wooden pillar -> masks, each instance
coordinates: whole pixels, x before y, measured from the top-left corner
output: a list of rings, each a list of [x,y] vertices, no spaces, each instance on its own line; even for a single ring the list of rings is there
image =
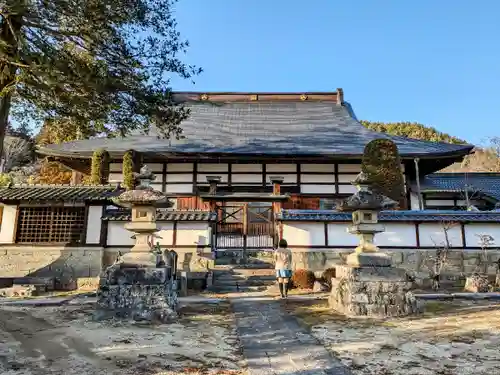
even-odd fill
[[[217,184],[221,182],[221,177],[219,176],[207,176],[207,181],[210,185],[209,190],[209,195],[211,195],[215,196],[217,192]],[[210,211],[215,211],[216,209],[216,202],[215,197],[214,199],[209,201],[209,207]]]
[[[281,212],[282,206],[281,201],[275,201],[272,203],[273,219],[276,223],[274,227],[275,229],[275,233],[274,238],[276,243],[274,244],[277,249],[277,243],[276,239],[283,239],[283,231],[282,224],[276,220],[277,215]],[[280,176],[270,176],[270,180],[273,186],[273,196],[281,196],[281,185],[284,181],[284,177]]]
[[[78,185],[82,184],[83,176],[83,175],[81,172],[73,170],[72,173],[70,185]]]

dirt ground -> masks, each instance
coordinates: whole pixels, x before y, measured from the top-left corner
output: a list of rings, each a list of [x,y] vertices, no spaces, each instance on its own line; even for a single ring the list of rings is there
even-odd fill
[[[26,307],[0,306],[0,374],[5,375],[45,375],[58,374],[79,375],[122,374],[168,375],[175,374],[218,374],[231,375],[244,374],[241,350],[234,327],[232,314],[227,301],[211,305],[194,305],[182,309],[179,321],[173,324],[153,326],[143,324],[119,321],[96,322],[92,320],[93,305],[70,305],[58,307]]]
[[[315,301],[308,304],[289,301],[288,309],[300,319],[323,344],[352,369],[354,375],[485,375],[500,374],[500,304],[485,302],[426,302],[425,312],[422,316],[410,318],[380,320],[350,319],[333,314],[328,308],[326,300],[319,303]]]

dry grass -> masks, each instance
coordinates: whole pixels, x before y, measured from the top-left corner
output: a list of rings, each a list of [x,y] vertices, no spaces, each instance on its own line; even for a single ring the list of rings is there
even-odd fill
[[[426,304],[424,314],[414,317],[387,319],[348,318],[333,312],[329,309],[326,301],[288,301],[287,308],[294,315],[330,350],[351,368],[355,375],[480,375],[500,374],[500,304],[484,302],[430,302]]]

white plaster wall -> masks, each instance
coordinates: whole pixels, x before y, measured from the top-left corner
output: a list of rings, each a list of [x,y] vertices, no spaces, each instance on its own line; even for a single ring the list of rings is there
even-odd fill
[[[302,174],[301,177],[301,183],[313,183],[317,182],[324,183],[335,183],[335,177],[333,174],[329,175],[320,175],[306,174]]]
[[[184,246],[188,245],[192,246],[201,245],[210,245],[211,232],[208,222],[193,222],[189,223],[177,222],[177,233],[176,244],[179,246]]]
[[[419,225],[420,247],[430,247],[441,246],[445,243],[444,238],[444,232],[441,223],[423,223]],[[463,245],[460,225],[456,225],[448,230],[448,236],[451,247],[462,247]]]
[[[86,243],[89,244],[99,244],[100,240],[100,235],[102,220],[101,222],[102,212],[102,206],[89,206],[87,220]]]
[[[233,184],[256,183],[261,184],[263,179],[262,174],[232,174],[231,179],[232,177],[232,184]]]
[[[4,205],[3,207],[2,220],[0,230],[0,243],[8,244],[14,242],[14,237],[16,221],[18,206],[12,205]]]
[[[117,171],[122,171],[122,163],[110,163],[109,166],[110,171],[119,172]]]
[[[395,246],[408,247],[417,246],[415,224],[411,223],[384,223],[385,232],[377,234],[375,237],[375,244],[382,247],[385,246]]]
[[[122,173],[110,173],[108,179],[109,182],[111,183],[115,183],[122,182],[123,180],[123,178]]]
[[[191,184],[167,184],[166,187],[166,193],[192,193],[193,191],[193,185]]]
[[[162,175],[163,171],[163,163],[147,163],[147,165],[150,169],[152,172],[161,173]]]
[[[425,202],[426,205],[431,206],[448,206],[453,207],[454,205],[454,201],[452,200],[444,200],[430,199],[426,199]]]
[[[197,176],[197,182],[201,184],[208,184],[207,179],[208,176],[220,176],[221,178],[221,183],[227,183],[228,179],[228,176],[229,175],[216,172],[212,172],[214,173],[198,173]]]
[[[130,237],[134,234],[124,228],[125,222],[108,222],[107,245],[110,246],[131,246],[134,244],[134,240]]]
[[[412,192],[411,194],[410,192],[410,209],[413,210],[419,210],[419,203],[417,194]]]
[[[301,183],[300,189],[301,193],[306,194],[334,194],[335,192],[335,185],[302,185]]]
[[[339,185],[339,193],[344,194],[352,194],[356,192],[357,190],[355,186],[351,185]]]
[[[228,164],[207,163],[198,163],[197,170],[200,172],[211,172],[209,173],[218,172],[228,172]]]
[[[297,172],[297,165],[295,164],[266,164],[266,172],[267,174],[272,173],[288,173],[293,172],[291,173]]]
[[[288,244],[291,246],[325,246],[324,225],[325,224],[317,222],[319,223],[287,223],[283,225],[283,238],[287,240]]]
[[[333,164],[301,164],[300,166],[301,172],[315,172],[326,173],[330,173],[334,174],[335,170],[335,165]]]
[[[166,181],[167,183],[176,182],[192,182],[193,180],[193,175],[192,173],[188,173],[184,174],[185,173],[181,173],[179,174],[167,174],[166,177]]]
[[[339,174],[338,177],[338,181],[341,183],[351,183],[356,177],[356,175],[350,174]]]
[[[262,165],[260,164],[232,164],[231,168],[232,172],[262,172]]]
[[[339,163],[338,168],[339,173],[346,172],[360,172],[361,170],[361,164],[340,164]]]
[[[491,235],[494,239],[494,243],[489,247],[500,247],[500,223],[471,223],[469,224],[465,224],[465,235],[466,243],[467,247],[474,247],[479,246],[479,238],[476,236],[479,234],[486,234]]]
[[[157,224],[159,228],[157,235],[161,237],[160,239],[156,239],[155,243],[156,242],[158,242],[161,244],[159,245],[168,246],[172,245],[173,241],[173,223],[171,222],[158,222]]]
[[[349,223],[328,223],[328,246],[356,246],[359,242],[357,237],[347,232],[347,228],[352,224]]]
[[[192,172],[194,167],[193,163],[168,163],[167,166],[167,173],[170,172]]]

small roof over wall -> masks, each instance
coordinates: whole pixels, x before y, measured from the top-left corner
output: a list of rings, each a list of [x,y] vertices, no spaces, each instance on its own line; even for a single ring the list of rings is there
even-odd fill
[[[441,210],[426,210],[422,211],[382,211],[379,215],[379,221],[402,221],[425,222],[500,222],[500,212],[492,211],[486,212],[451,211]],[[278,220],[285,221],[320,221],[343,222],[350,222],[352,219],[352,213],[329,210],[283,210],[278,216]]]
[[[158,221],[215,221],[217,217],[216,212],[204,211],[199,211],[191,210],[187,211],[179,210],[157,210],[156,219]],[[130,210],[121,210],[117,209],[115,210],[107,210],[105,214],[102,219],[109,221],[131,221],[131,215]]]
[[[105,202],[116,196],[120,195],[124,190],[118,186],[112,185],[76,185],[72,186],[68,185],[16,185],[9,187],[0,187],[0,202],[4,203],[25,201],[36,202]]]
[[[421,183],[421,192],[436,193],[442,192],[445,193],[464,193],[466,189],[471,194],[488,197],[496,201],[500,201],[500,173],[437,173],[425,176]],[[411,188],[416,192],[416,185]]]

